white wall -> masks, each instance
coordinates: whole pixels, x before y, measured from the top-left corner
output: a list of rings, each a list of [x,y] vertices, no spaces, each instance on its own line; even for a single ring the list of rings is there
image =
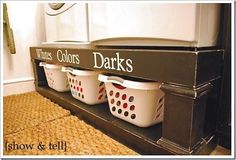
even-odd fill
[[[11,28],[13,29],[16,48],[16,54],[10,54],[7,44],[5,35],[4,33],[3,54],[3,94],[4,96],[13,94],[22,93],[30,91],[35,90],[34,85],[34,79],[29,49],[30,46],[35,46],[41,44],[41,42],[45,41],[44,16],[43,8],[43,4],[31,2],[15,2],[11,2],[7,3],[9,19],[10,20]]]

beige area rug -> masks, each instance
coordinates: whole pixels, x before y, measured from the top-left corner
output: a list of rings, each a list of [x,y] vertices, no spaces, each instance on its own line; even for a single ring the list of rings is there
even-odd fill
[[[70,115],[69,111],[64,109],[58,105],[52,102],[48,99],[42,96],[36,92],[30,92],[28,93],[22,94],[4,97],[3,100],[3,116],[4,118],[3,123],[3,127],[4,135],[15,133],[21,130],[38,125],[41,123],[43,123],[54,120],[58,118],[59,118]]]
[[[71,116],[69,111],[63,109],[59,106],[35,92],[31,92],[29,93],[12,96],[4,97],[4,155],[137,155],[137,153],[116,141],[74,116]]]

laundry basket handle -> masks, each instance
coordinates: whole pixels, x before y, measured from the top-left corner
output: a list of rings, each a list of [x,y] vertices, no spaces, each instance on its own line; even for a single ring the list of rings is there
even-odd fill
[[[69,67],[62,67],[61,71],[64,72],[68,72],[72,74],[73,74],[73,68]]]
[[[43,67],[41,66],[45,67],[46,65],[46,63],[45,62],[41,62],[40,61],[39,66]]]
[[[108,82],[110,82],[122,85],[123,84],[125,80],[119,77],[115,76],[109,76],[107,79]]]
[[[45,62],[41,62],[40,61],[39,66],[42,66],[48,69],[57,69],[61,68],[61,66],[52,64],[49,64]]]
[[[98,79],[99,80],[103,82],[107,82],[114,83],[121,85],[124,85],[122,84],[126,81],[125,80],[119,77],[115,76],[109,76],[101,74],[99,74]]]

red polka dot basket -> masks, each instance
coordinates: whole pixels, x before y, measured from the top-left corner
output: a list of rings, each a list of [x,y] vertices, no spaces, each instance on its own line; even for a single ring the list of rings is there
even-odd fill
[[[77,99],[87,104],[92,105],[102,103],[107,101],[107,97],[104,83],[99,81],[98,80],[98,76],[100,72],[94,71],[84,70],[80,69],[76,69],[69,67],[62,67],[62,72],[67,72],[67,76],[71,92],[72,96]]]
[[[101,82],[104,82],[106,87],[107,92],[110,111],[113,115],[117,117],[133,124],[140,127],[146,127],[162,122],[163,118],[164,102],[164,92],[160,88],[160,83],[147,81],[141,80],[143,81],[133,80],[129,80],[121,78],[122,77],[103,75],[105,74],[100,74],[98,78]]]

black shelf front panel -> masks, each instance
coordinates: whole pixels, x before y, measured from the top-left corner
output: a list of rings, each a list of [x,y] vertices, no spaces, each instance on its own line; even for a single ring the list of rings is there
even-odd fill
[[[223,63],[223,50],[202,50],[198,51],[180,50],[158,50],[136,49],[119,49],[95,48],[89,45],[86,47],[71,48],[51,47],[30,47],[31,58],[50,63],[60,64],[66,66],[80,67],[87,69],[103,71],[110,73],[135,77],[157,81],[170,84],[176,84],[181,86],[185,86],[190,88],[200,86],[206,82],[216,78],[220,76]]]

